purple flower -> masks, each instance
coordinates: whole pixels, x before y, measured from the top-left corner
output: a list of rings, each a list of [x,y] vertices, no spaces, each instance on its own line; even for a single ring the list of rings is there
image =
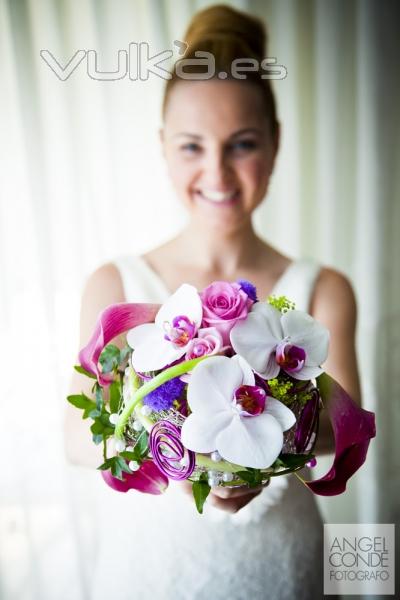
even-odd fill
[[[252,283],[245,279],[238,279],[237,282],[241,287],[242,289],[254,303],[258,301],[256,288]]]
[[[223,281],[215,281],[205,288],[200,295],[202,303],[203,313],[202,327],[214,327],[221,333],[224,345],[230,345],[229,333],[233,327],[237,322],[245,320],[253,304],[253,302],[237,282],[231,283]]]
[[[320,396],[318,391],[315,387],[312,391],[312,395],[303,408],[299,417],[295,435],[295,447],[297,453],[302,453],[309,452],[313,434],[316,430],[317,426],[320,401]]]
[[[322,477],[316,480],[304,482],[313,492],[320,495],[329,496],[340,494],[346,489],[347,480],[359,469],[366,459],[368,447],[371,439],[376,435],[375,414],[358,406],[341,386],[327,374],[323,373],[317,380],[318,388],[330,419],[335,439],[335,458],[329,471]]]
[[[210,327],[208,328],[200,328],[197,334],[197,337],[191,340],[188,345],[188,349],[185,356],[186,361],[202,356],[216,354],[222,349],[223,345],[222,336],[215,327]]]
[[[167,410],[171,408],[175,399],[180,397],[185,386],[185,384],[178,376],[164,383],[144,397],[143,403],[156,411]]]
[[[145,460],[141,465],[138,471],[133,472],[132,474],[126,473],[122,474],[125,479],[121,480],[113,476],[110,470],[100,472],[105,482],[112,488],[117,491],[125,493],[131,489],[144,493],[156,495],[162,494],[168,488],[168,479],[153,461],[149,460]]]

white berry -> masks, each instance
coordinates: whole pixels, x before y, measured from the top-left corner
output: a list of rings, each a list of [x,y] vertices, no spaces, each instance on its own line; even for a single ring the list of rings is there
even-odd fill
[[[117,452],[121,452],[125,450],[126,445],[124,441],[122,440],[116,440],[115,444],[115,448]]]
[[[211,460],[214,462],[220,462],[222,457],[221,456],[218,451],[215,451],[211,453]]]
[[[111,415],[110,413],[109,420],[111,424],[116,425],[118,421],[119,417],[120,416],[116,413],[112,413]]]
[[[149,416],[152,412],[152,408],[146,405],[143,405],[140,410],[141,414],[145,416]]]

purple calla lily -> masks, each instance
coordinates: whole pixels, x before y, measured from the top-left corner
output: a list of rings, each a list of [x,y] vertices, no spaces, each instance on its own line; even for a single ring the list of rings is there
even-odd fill
[[[110,470],[105,471],[101,471],[104,481],[112,488],[117,491],[125,493],[131,489],[144,493],[156,495],[162,494],[168,488],[168,478],[157,466],[152,460],[146,460],[141,465],[139,469],[131,474],[123,473],[124,480],[118,479],[112,475]]]
[[[336,495],[345,491],[347,481],[361,466],[365,461],[370,440],[376,433],[374,413],[359,407],[338,383],[325,373],[317,377],[317,384],[326,409],[329,415],[335,439],[335,456],[334,461],[328,473],[318,480],[304,482],[315,494],[327,496]]]
[[[160,307],[160,304],[134,303],[117,303],[109,306],[101,312],[98,318],[94,332],[88,343],[79,353],[79,361],[81,366],[87,371],[95,375],[101,385],[109,385],[113,379],[112,375],[104,375],[99,371],[98,362],[99,357],[105,345],[118,335],[132,328],[144,323],[149,323],[153,322]]]

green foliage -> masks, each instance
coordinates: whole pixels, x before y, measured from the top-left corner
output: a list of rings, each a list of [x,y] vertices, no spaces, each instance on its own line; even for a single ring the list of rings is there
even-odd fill
[[[99,470],[108,470],[110,469],[113,476],[121,480],[124,480],[123,473],[127,473],[132,474],[131,470],[128,466],[124,458],[120,456],[115,456],[105,460],[103,464],[98,467]]]
[[[235,474],[248,483],[249,487],[256,487],[262,484],[263,479],[263,475],[261,471],[262,470],[249,468],[244,471],[239,471]]]
[[[96,403],[84,394],[84,393],[77,395],[71,395],[67,397],[68,402],[69,402],[78,409],[82,409],[83,413],[82,418],[85,419],[91,416],[92,412],[96,410]]]
[[[106,373],[117,372],[118,368],[119,367],[124,364],[131,350],[130,346],[126,346],[121,350],[116,346],[112,344],[108,344],[101,353],[99,358],[99,362],[102,368],[102,373],[105,374]]]
[[[273,467],[282,467],[286,469],[295,470],[305,466],[305,464],[311,460],[315,456],[311,454],[280,454],[274,463]]]
[[[198,481],[194,482],[192,486],[192,490],[197,510],[202,515],[203,511],[204,504],[209,494],[211,489],[208,483],[207,476],[205,473],[202,473]]]
[[[92,379],[97,379],[96,375],[93,374],[84,369],[83,367],[79,365],[75,365],[74,368],[78,373],[83,374]]]
[[[71,395],[66,399],[74,406],[83,411],[82,419],[91,418],[93,422],[90,428],[93,442],[97,445],[103,443],[103,455],[107,463],[106,444],[108,438],[114,435],[115,427],[109,420],[110,414],[119,413],[122,401],[122,393],[124,372],[118,368],[124,367],[131,351],[130,347],[126,346],[121,350],[113,344],[109,344],[103,350],[99,358],[99,362],[103,373],[113,373],[114,379],[108,387],[109,395],[109,407],[106,406],[103,387],[97,382],[97,377],[80,365],[73,366],[76,371],[95,380],[91,390],[94,398],[90,398],[84,394]],[[140,461],[148,454],[148,446],[147,433],[145,433],[138,446],[128,459]],[[114,471],[117,475],[128,468],[124,458],[113,457],[112,462]]]
[[[110,396],[109,397],[110,413],[118,413],[120,406],[122,398],[121,397],[121,384],[119,381],[115,381],[110,384],[109,388],[109,392]]]
[[[102,373],[109,373],[118,368],[120,360],[120,351],[118,347],[112,344],[106,345],[101,353],[99,358],[99,362],[102,368]]]
[[[148,438],[149,437],[147,431],[143,429],[139,437],[135,446],[135,450],[137,449],[141,457],[144,457],[149,453]]]
[[[104,407],[104,404],[103,391],[102,387],[97,381],[94,386],[95,395],[96,405],[97,410],[101,413]]]
[[[128,357],[132,350],[127,344],[120,352],[120,358],[119,362],[120,366],[126,361]]]
[[[140,435],[132,451],[128,451],[126,450],[119,453],[119,456],[128,460],[132,460],[138,462],[140,465],[144,459],[145,459],[149,452],[148,441],[148,433],[144,429]]]
[[[83,393],[81,394],[68,396],[67,399],[73,406],[83,411],[82,418],[85,419],[89,417],[93,420],[90,430],[92,434],[92,440],[97,445],[103,442],[106,449],[106,441],[110,436],[114,435],[115,427],[109,420],[110,414],[105,405],[103,395],[103,390],[97,380],[93,387],[95,395],[95,400],[90,398]],[[114,392],[114,403],[116,403],[117,395],[119,396],[119,385],[117,384]]]

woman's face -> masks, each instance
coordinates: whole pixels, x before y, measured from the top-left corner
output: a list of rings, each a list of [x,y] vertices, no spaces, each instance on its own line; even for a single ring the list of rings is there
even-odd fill
[[[251,214],[265,196],[277,149],[277,141],[273,142],[267,117],[263,108],[261,91],[251,84],[235,81],[208,80],[204,81],[181,81],[174,86],[170,93],[166,109],[164,129],[161,133],[164,154],[171,179],[177,193],[189,211],[192,219],[206,221],[208,225],[226,229],[236,228],[250,219]]]

